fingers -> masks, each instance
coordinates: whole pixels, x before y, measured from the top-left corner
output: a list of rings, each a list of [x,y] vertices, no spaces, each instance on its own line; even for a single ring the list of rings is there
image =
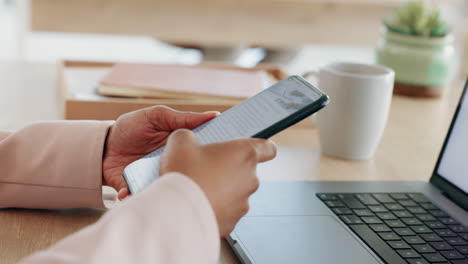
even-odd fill
[[[256,163],[259,163],[271,160],[276,156],[276,146],[274,142],[270,140],[262,139],[256,139],[250,138],[248,139],[241,139],[224,142],[219,144],[224,144],[223,149],[229,149],[230,147],[232,153],[237,153],[235,152],[243,153],[248,159],[252,158]]]
[[[123,188],[118,191],[118,199],[121,200],[125,199],[130,194],[128,188],[126,187]]]
[[[177,111],[167,107],[163,106],[154,106],[156,107],[151,107],[144,110],[148,119],[148,121],[160,130],[171,131],[176,130],[182,128],[193,129],[219,115],[219,112],[213,111],[206,112],[202,113],[188,112]]]
[[[277,152],[276,145],[273,141],[269,140],[261,139],[248,139],[249,144],[255,149],[256,155],[257,160],[259,163],[264,162],[271,160],[275,157]]]

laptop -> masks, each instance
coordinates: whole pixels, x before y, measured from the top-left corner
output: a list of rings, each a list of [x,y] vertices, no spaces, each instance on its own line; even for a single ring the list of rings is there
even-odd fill
[[[439,263],[468,264],[468,86],[467,81],[432,176],[429,182],[263,182],[257,192],[250,198],[251,210],[238,224],[227,240],[242,263],[274,264],[278,263],[357,264],[418,264]]]

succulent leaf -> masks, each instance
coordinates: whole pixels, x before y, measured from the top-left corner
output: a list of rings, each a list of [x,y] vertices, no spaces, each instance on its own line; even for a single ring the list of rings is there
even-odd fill
[[[450,33],[451,27],[441,18],[439,10],[430,5],[427,0],[410,0],[397,9],[394,15],[384,19],[383,23],[389,31],[405,34],[407,34],[430,37],[439,37],[444,36]]]

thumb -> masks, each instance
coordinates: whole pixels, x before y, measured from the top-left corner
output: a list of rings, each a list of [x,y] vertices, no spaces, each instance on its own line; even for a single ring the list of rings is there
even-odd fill
[[[171,133],[171,134],[168,139],[165,152],[167,149],[171,149],[186,148],[190,146],[196,145],[198,144],[198,140],[197,140],[195,135],[192,131],[185,129],[180,129]]]
[[[210,120],[219,115],[220,113],[216,111],[211,111],[202,113],[188,112],[178,111],[167,107],[161,106],[157,106],[146,109],[147,112],[146,115],[151,123],[152,123],[161,130],[172,131],[183,128],[188,129],[193,129]]]
[[[160,175],[164,175],[166,172],[173,171],[171,168],[171,164],[177,164],[181,165],[186,163],[186,153],[191,153],[194,147],[198,145],[197,139],[192,131],[184,129],[180,129],[171,133],[167,141],[167,143],[163,153],[161,157],[159,171]]]
[[[233,152],[239,153],[250,154],[254,154],[257,162],[260,163],[268,161],[273,159],[276,155],[277,151],[276,144],[272,141],[268,139],[250,138],[246,138],[244,139],[239,139],[218,143],[219,144],[224,144],[226,148],[231,148]]]
[[[209,111],[207,112],[200,113],[188,112],[180,112],[180,117],[182,117],[183,121],[175,124],[175,129],[185,128],[186,129],[193,129],[212,119],[216,117],[220,114],[220,112],[214,111]]]

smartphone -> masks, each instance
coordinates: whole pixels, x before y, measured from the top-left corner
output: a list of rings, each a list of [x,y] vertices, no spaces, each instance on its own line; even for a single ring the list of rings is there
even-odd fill
[[[299,76],[290,76],[224,112],[218,116],[193,130],[200,144],[208,144],[226,141],[241,138],[268,138],[304,119],[323,108],[327,104],[329,100],[328,96]],[[159,177],[159,167],[160,157],[164,150],[164,146],[149,154],[127,166],[124,170],[123,175],[132,194],[135,194],[143,190]]]

